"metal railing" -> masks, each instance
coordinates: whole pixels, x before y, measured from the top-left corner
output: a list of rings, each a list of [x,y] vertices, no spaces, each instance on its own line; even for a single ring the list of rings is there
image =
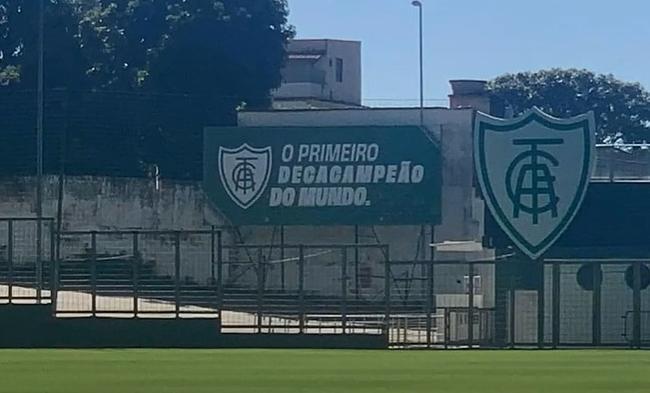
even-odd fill
[[[36,303],[51,303],[51,268],[53,264],[54,256],[55,232],[53,218],[41,218],[40,223],[43,229],[43,240],[40,254],[37,250],[37,237],[39,220],[31,217],[9,217],[0,219],[0,304],[7,303],[25,304]]]
[[[379,244],[239,244],[230,230],[222,228],[188,231],[70,231],[60,232],[58,247],[52,219],[45,219],[44,253],[39,269],[35,250],[35,219],[0,219],[0,303],[50,303],[55,317],[176,318],[214,318],[220,332],[310,334],[384,334],[391,346],[446,348],[545,346],[649,346],[650,321],[647,317],[650,304],[647,272],[650,259],[546,259],[542,265],[508,260],[471,262],[391,259],[389,246]],[[524,267],[521,274],[511,270]]]

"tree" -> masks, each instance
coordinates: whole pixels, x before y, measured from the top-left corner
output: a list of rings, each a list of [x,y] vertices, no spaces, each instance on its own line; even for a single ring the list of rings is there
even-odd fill
[[[287,24],[287,0],[111,0],[74,0],[79,6],[83,17],[80,22],[80,40],[93,65],[88,73],[95,86],[105,89],[136,90],[157,93],[201,94],[212,103],[213,112],[222,107],[234,108],[244,102],[250,106],[267,105],[269,90],[280,84],[280,69],[284,61],[286,41],[293,35],[293,28]]]
[[[623,82],[610,75],[599,75],[587,70],[569,69],[552,69],[535,72],[524,72],[499,76],[488,83],[488,87],[494,97],[502,100],[511,108],[516,116],[532,106],[536,106],[550,114],[559,117],[569,117],[593,110],[596,118],[597,136],[600,141],[622,140],[628,143],[650,141],[650,95],[640,84]]]
[[[0,0],[0,85],[9,88],[34,90],[36,86],[38,57],[38,1],[30,0]],[[78,88],[85,87],[87,64],[75,37],[77,30],[77,18],[71,3],[63,0],[50,0],[45,3],[44,61],[47,66],[44,73],[46,88],[55,88],[59,87]]]
[[[71,172],[99,174],[99,168],[111,173],[142,175],[143,168],[158,167],[162,176],[200,179],[203,127],[207,125],[235,125],[237,108],[266,106],[269,102],[269,91],[279,85],[287,40],[293,36],[293,29],[287,22],[288,9],[287,0],[44,0],[45,4],[45,52],[46,132],[53,135],[56,127],[49,117],[66,116],[66,139],[70,148],[68,162],[76,166]],[[0,90],[28,90],[31,95],[36,88],[38,0],[0,0]],[[33,120],[24,103],[36,101],[27,96],[21,101],[4,96],[9,104],[1,107],[0,116],[15,122],[14,130],[33,130]],[[105,146],[129,140],[128,147],[119,146],[121,157],[116,161],[115,151]],[[34,151],[29,142],[12,141],[8,145],[23,145],[25,150]],[[69,95],[49,92],[51,88],[67,88]],[[15,156],[2,157],[9,163],[15,161]],[[119,172],[110,170],[120,162]],[[63,101],[56,107],[49,101]]]

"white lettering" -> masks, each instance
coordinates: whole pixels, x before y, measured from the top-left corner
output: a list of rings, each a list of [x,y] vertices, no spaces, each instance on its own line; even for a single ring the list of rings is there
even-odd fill
[[[280,205],[282,201],[282,190],[283,189],[274,187],[275,188],[271,188],[270,193],[269,207],[276,207]]]
[[[341,183],[354,183],[354,171],[355,167],[351,165],[345,165],[344,170],[342,178]]]
[[[374,143],[368,146],[367,159],[369,162],[373,162],[377,160],[379,152],[379,148],[378,144]]]
[[[306,166],[303,171],[303,182],[306,184],[312,184],[316,175],[316,168],[313,166]]]
[[[373,183],[377,183],[383,180],[386,173],[386,169],[384,165],[377,165],[374,167],[373,178]]]
[[[286,183],[289,181],[291,174],[291,168],[287,166],[281,166],[279,167],[278,176],[278,183],[281,184]]]
[[[290,145],[285,145],[282,150],[282,161],[285,162],[290,162],[293,157],[294,150],[292,145],[288,144]]]
[[[342,170],[341,166],[336,165],[331,167],[329,175],[329,183],[336,184],[340,182],[341,178]]]
[[[342,162],[346,162],[350,161],[351,153],[351,144],[343,144],[342,146],[340,160]]]
[[[301,166],[294,166],[293,169],[292,173],[291,182],[293,184],[300,184],[302,176],[302,171],[303,167]]]
[[[387,168],[386,179],[386,183],[395,183],[396,181],[398,166],[396,165],[388,165]]]
[[[419,183],[423,180],[424,174],[424,167],[421,165],[415,165],[412,170],[411,177],[411,182],[414,183]]]
[[[303,144],[302,143],[299,147],[298,162],[301,162],[302,160],[307,158],[309,153],[309,145]]]

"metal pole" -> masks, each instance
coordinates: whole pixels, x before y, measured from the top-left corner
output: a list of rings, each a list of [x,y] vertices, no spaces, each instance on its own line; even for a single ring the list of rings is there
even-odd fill
[[[14,267],[13,266],[13,220],[9,220],[8,223],[7,253],[8,269],[8,299],[10,305],[12,303],[13,293]]]
[[[95,317],[97,310],[97,252],[96,233],[94,230],[91,234],[91,308],[92,316]]]
[[[299,246],[299,258],[298,262],[299,274],[299,281],[298,286],[299,294],[298,298],[299,304],[299,333],[304,335],[305,329],[305,315],[304,282],[304,247],[301,243]]]
[[[432,331],[433,327],[433,319],[432,314],[435,308],[434,275],[435,253],[436,250],[435,245],[435,225],[431,223],[430,230],[430,259],[427,268],[427,346],[430,348],[433,343]]]
[[[258,247],[257,264],[257,327],[257,333],[262,333],[262,324],[263,304],[264,270],[263,253],[263,249]]]
[[[390,278],[391,272],[389,250],[389,246],[384,246],[384,252],[385,258],[384,262],[385,270],[384,274],[385,296],[385,334],[388,341],[390,338],[390,322],[391,306],[390,308],[391,297],[390,293],[391,287],[391,282]]]
[[[554,261],[552,268],[552,329],[552,336],[553,348],[555,349],[559,346],[560,342],[560,295],[560,264]]]
[[[138,233],[133,231],[132,247],[133,259],[133,263],[132,267],[133,271],[133,300],[134,318],[138,318],[139,306],[139,273],[140,267],[139,244]]]
[[[286,278],[285,255],[285,232],[284,225],[280,225],[280,256],[281,264],[280,262],[281,274],[281,289],[284,293],[286,285]]]
[[[56,256],[55,261],[59,261],[60,257],[61,237],[63,214],[63,205],[65,181],[65,167],[67,144],[68,114],[69,116],[69,94],[66,93],[64,102],[65,108],[65,123],[60,139],[60,153],[59,172],[57,196],[57,211],[56,234]]]
[[[45,0],[39,1],[38,32],[38,65],[37,88],[37,122],[36,126],[37,152],[37,179],[36,202],[37,230],[36,228],[36,267],[37,281],[36,296],[39,304],[41,300],[42,280],[42,220],[43,214],[42,210],[43,188],[42,182],[43,172],[43,137],[44,107],[44,7]]]
[[[432,320],[433,298],[433,260],[429,260],[427,264],[427,268],[426,301],[426,338],[427,346],[429,349],[432,345],[433,338],[432,337]]]
[[[515,283],[514,272],[510,270],[510,294],[509,307],[510,343],[510,347],[513,348],[515,347],[515,335],[516,323],[515,318],[516,306],[515,301],[516,303],[516,298]]]
[[[181,272],[181,268],[180,239],[180,231],[175,231],[175,246],[174,244],[175,251],[175,310],[175,314],[176,318],[180,318],[180,306],[181,298],[180,300],[181,292],[180,283],[181,279],[180,276]]]
[[[593,284],[592,299],[592,343],[596,346],[600,345],[601,341],[601,290],[602,280],[601,263],[594,263],[592,277]]]
[[[53,314],[52,315],[56,316],[57,298],[58,287],[57,289],[56,261],[55,254],[56,250],[55,223],[52,221],[49,222],[50,240],[50,247],[49,270],[49,278],[50,298],[52,309]]]
[[[342,333],[345,334],[347,333],[347,312],[348,314],[347,305],[348,277],[347,270],[347,248],[343,247],[341,250],[342,253],[341,258],[341,294],[342,300],[341,304],[342,322]]]
[[[539,264],[539,276],[537,296],[537,323],[538,327],[537,336],[537,344],[539,349],[542,349],[544,346],[545,334],[544,327],[545,329],[545,274],[544,263],[543,258],[535,262]]]
[[[474,265],[471,261],[468,264],[468,336],[468,346],[470,349],[473,347],[474,337],[474,285],[473,281],[474,277]]]
[[[641,266],[641,262],[635,262],[633,269],[634,276],[633,281],[633,346],[636,348],[641,348]]]
[[[217,235],[217,283],[216,281],[217,288],[218,326],[218,330],[221,334],[222,321],[222,317],[223,299],[224,296],[222,284],[222,275],[223,257],[222,232],[218,230]]]
[[[412,1],[412,5],[418,8],[419,12],[419,73],[420,95],[420,126],[424,126],[424,89],[423,66],[423,17],[422,10],[423,4],[419,1]]]
[[[354,286],[356,300],[359,300],[360,296],[360,291],[359,284],[360,286],[359,273],[359,269],[360,259],[359,250],[358,246],[360,238],[359,231],[359,226],[355,224],[354,229],[354,242],[355,246],[354,251],[354,262],[355,288]]]

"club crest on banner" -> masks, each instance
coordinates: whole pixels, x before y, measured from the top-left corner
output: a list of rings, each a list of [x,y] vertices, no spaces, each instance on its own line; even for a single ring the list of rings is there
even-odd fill
[[[257,201],[266,189],[271,173],[271,147],[255,148],[245,143],[238,147],[233,149],[223,147],[219,147],[218,159],[219,173],[222,185],[233,202],[243,209],[247,209]]]

